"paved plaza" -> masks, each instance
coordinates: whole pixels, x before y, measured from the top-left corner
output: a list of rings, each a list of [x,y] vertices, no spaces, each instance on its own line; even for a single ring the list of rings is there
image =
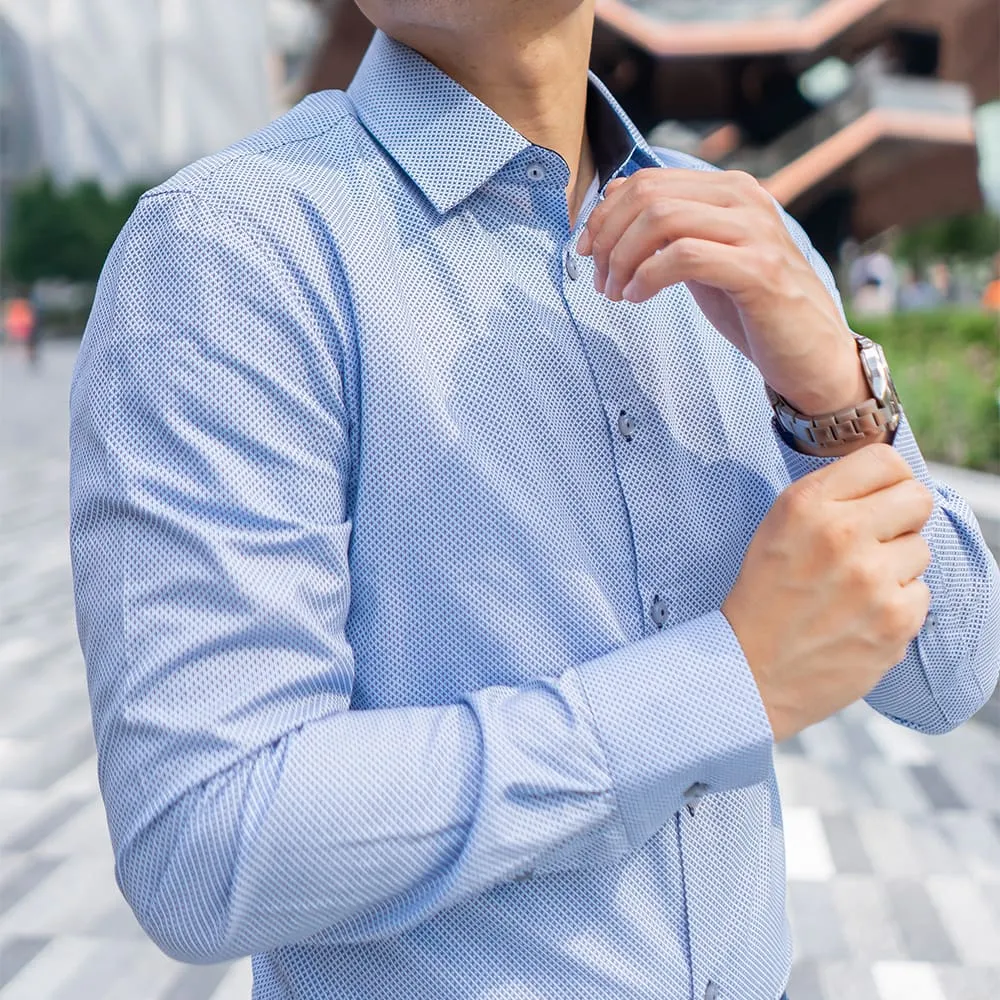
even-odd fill
[[[83,665],[75,634],[67,537],[67,392],[74,351],[70,344],[53,344],[35,374],[9,353],[3,357],[0,536],[0,1000],[249,1000],[249,963],[215,967],[184,967],[162,956],[144,937],[117,891],[96,774]],[[783,745],[777,757],[788,839],[789,900],[798,960],[790,990],[791,1000],[1000,1000],[1000,730],[977,720],[945,737],[927,738],[892,725],[861,705]]]

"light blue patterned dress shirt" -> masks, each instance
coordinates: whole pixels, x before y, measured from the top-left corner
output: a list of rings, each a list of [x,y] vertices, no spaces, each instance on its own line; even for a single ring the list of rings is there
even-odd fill
[[[580,227],[599,195],[597,179],[572,232],[566,207],[567,163],[529,141],[415,52],[378,33],[349,91],[317,93],[260,133],[183,171],[144,198],[110,254],[72,385],[72,544],[79,629],[87,664],[103,790],[121,887],[146,930],[166,952],[192,963],[254,955],[255,1000],[773,1000],[790,972],[782,828],[768,720],[739,645],[719,610],[756,528],[787,484],[822,464],[788,448],[775,433],[759,373],[707,323],[682,285],[637,306],[595,293],[591,260],[573,252]],[[876,710],[927,733],[951,729],[982,705],[998,676],[1000,599],[996,570],[966,503],[935,486],[931,621],[868,700]],[[600,184],[647,166],[693,166],[687,157],[650,147],[593,75],[587,113]],[[896,443],[923,483],[931,481],[905,422]],[[804,253],[831,279],[799,229],[789,221]]]

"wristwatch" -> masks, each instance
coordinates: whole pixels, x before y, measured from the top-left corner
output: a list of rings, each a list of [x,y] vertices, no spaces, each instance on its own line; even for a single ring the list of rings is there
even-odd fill
[[[865,376],[873,397],[858,406],[813,418],[799,412],[767,385],[767,393],[780,427],[794,440],[807,444],[819,452],[827,451],[834,452],[842,445],[880,437],[887,430],[891,435],[898,427],[902,414],[901,406],[882,347],[869,338],[854,334]]]

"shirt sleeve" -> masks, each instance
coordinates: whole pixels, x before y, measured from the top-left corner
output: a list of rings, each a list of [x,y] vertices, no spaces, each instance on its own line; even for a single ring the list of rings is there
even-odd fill
[[[909,648],[905,659],[888,672],[866,699],[877,711],[899,723],[927,733],[945,733],[963,723],[983,707],[997,685],[1000,668],[1000,573],[969,505],[960,495],[933,480],[904,414],[892,444],[913,470],[914,477],[934,493],[934,510],[922,533],[932,551],[932,564],[923,577],[932,593],[931,609],[924,626]],[[834,461],[803,454],[790,445],[776,421],[773,426],[792,482]],[[839,306],[841,300],[831,272],[797,224],[789,220],[789,227]]]
[[[353,433],[343,374],[350,357],[350,298],[334,260],[323,296],[266,235],[252,237],[196,192],[174,191],[146,197],[112,251],[85,336],[71,389],[71,540],[78,627],[87,666],[100,774],[120,886],[146,930],[165,951],[185,961],[216,962],[309,939],[345,944],[396,934],[444,909],[513,879],[620,860],[673,817],[693,784],[721,791],[766,780],[771,768],[772,735],[749,669],[723,616],[718,612],[530,684],[472,691],[452,704],[351,711],[355,656],[347,639]]]

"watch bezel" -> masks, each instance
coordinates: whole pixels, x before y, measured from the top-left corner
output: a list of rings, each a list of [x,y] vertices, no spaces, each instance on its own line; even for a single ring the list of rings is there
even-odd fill
[[[900,420],[901,411],[898,396],[884,350],[881,345],[867,337],[855,334],[865,376],[874,398],[883,406],[892,410],[894,416],[893,431]]]

